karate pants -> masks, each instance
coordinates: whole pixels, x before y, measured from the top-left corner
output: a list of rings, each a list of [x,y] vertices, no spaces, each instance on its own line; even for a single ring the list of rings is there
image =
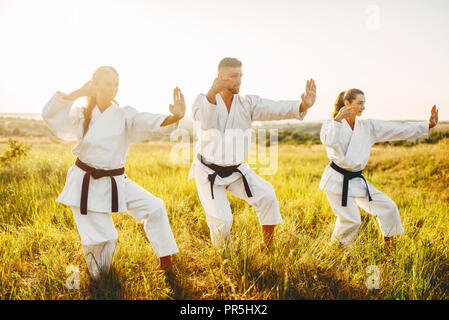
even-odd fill
[[[233,217],[227,195],[227,191],[239,198],[244,200],[254,207],[261,225],[276,225],[282,222],[278,201],[274,190],[271,184],[252,171],[246,174],[246,177],[253,197],[248,197],[245,190],[242,177],[227,185],[213,185],[214,199],[212,199],[211,193],[210,182],[203,177],[208,175],[200,169],[195,169],[195,179],[200,201],[205,211],[207,224],[210,230],[211,241],[214,246],[219,247],[226,246],[232,248],[231,234],[230,233],[233,221]],[[202,174],[202,177],[197,176]]]
[[[178,249],[171,229],[169,223],[168,217],[163,200],[157,198],[128,178],[127,177],[125,186],[126,198],[128,213],[136,219],[139,223],[143,223],[145,233],[156,253],[158,257],[168,256],[177,253]],[[94,278],[98,277],[100,273],[109,271],[111,263],[116,247],[118,234],[111,217],[110,213],[88,211],[86,215],[80,215],[80,207],[72,207],[73,214],[82,243],[85,258],[89,272]]]
[[[397,206],[394,201],[389,198],[385,193],[376,193],[371,195],[373,201],[369,201],[368,197],[354,197],[348,196],[347,207],[341,207],[342,195],[326,191],[326,195],[333,211],[337,218],[332,236],[332,241],[339,241],[343,246],[347,247],[357,234],[361,223],[361,217],[360,212],[357,206],[361,207],[365,211],[372,215],[376,216],[381,232],[384,237],[399,235],[404,232]]]

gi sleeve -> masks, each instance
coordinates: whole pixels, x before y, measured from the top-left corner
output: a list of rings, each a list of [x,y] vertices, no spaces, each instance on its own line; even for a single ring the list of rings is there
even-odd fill
[[[408,122],[404,123],[388,121],[377,120],[369,119],[371,125],[371,129],[373,134],[374,143],[387,141],[408,140],[424,138],[428,137],[429,133],[429,128],[428,123],[424,122]]]
[[[324,145],[331,148],[336,148],[338,147],[341,140],[341,131],[343,124],[333,119],[331,119],[324,122],[321,128],[320,135],[320,139],[323,145]]]
[[[61,139],[70,141],[77,140],[78,133],[84,121],[83,108],[72,108],[74,101],[65,99],[64,100],[64,93],[57,91],[43,109],[41,115],[54,135]]]
[[[138,112],[135,108],[128,106],[122,108],[123,109],[128,137],[129,142],[132,143],[145,140],[149,138],[152,133],[156,133],[169,134],[177,128],[179,122],[174,123],[167,126],[160,127],[161,125],[168,115],[159,114],[155,114],[147,112]]]
[[[200,126],[201,129],[204,130],[217,127],[218,116],[217,109],[217,105],[211,104],[208,100],[205,94],[199,94],[195,100],[192,107],[192,118],[196,126]]]
[[[251,121],[270,121],[277,120],[294,119],[303,120],[307,112],[300,113],[299,111],[301,103],[302,102],[298,100],[286,101],[285,100],[275,101],[268,99],[264,99],[254,95],[250,95],[245,97],[249,100],[251,111]]]

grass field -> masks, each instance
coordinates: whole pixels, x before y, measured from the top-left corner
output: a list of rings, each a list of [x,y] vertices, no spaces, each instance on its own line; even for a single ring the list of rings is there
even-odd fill
[[[157,143],[133,144],[129,153],[126,168],[129,177],[153,194],[164,200],[180,251],[174,258],[175,277],[168,278],[157,269],[158,260],[140,225],[126,213],[112,213],[119,237],[111,275],[101,283],[94,283],[88,276],[79,238],[70,208],[56,203],[55,199],[64,186],[67,170],[75,161],[70,151],[73,144],[50,142],[34,142],[27,158],[0,168],[0,299],[449,299],[449,140],[445,139],[436,144],[422,144],[410,147],[375,146],[365,175],[378,189],[387,193],[398,205],[405,231],[398,239],[392,261],[384,255],[382,238],[375,218],[362,212],[362,226],[356,241],[345,250],[329,243],[335,220],[324,193],[318,189],[319,180],[328,161],[322,144],[309,147],[279,145],[279,167],[276,174],[263,177],[274,185],[284,221],[276,230],[274,247],[270,255],[260,251],[258,245],[262,238],[261,231],[254,209],[239,199],[229,196],[234,215],[232,234],[235,249],[232,255],[224,256],[211,246],[204,213],[198,199],[194,180],[186,181],[190,164],[171,164],[169,158],[171,144]],[[77,266],[80,271],[80,289],[66,288],[67,266]],[[365,271],[371,264],[379,269],[379,289],[367,290],[366,280],[373,275]],[[3,142],[0,146],[0,154],[7,148]]]

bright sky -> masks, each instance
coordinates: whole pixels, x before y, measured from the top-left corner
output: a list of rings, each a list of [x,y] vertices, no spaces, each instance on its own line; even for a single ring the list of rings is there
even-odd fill
[[[307,115],[308,120],[329,119],[337,93],[355,86],[366,93],[366,109],[364,117],[390,120],[413,119],[429,119],[431,105],[438,104],[440,120],[449,120],[449,1],[443,0],[416,1],[408,0],[383,1],[377,0],[316,1],[284,0],[150,0],[58,1],[0,0],[0,112],[39,113],[56,89],[68,93],[80,87],[89,80],[94,70],[101,65],[112,65],[120,74],[120,86],[116,100],[122,105],[131,105],[142,111],[167,114],[173,88],[178,85],[186,96],[187,112],[190,116],[191,105],[197,94],[207,91],[216,75],[217,64],[224,56],[236,57],[243,61],[243,73],[242,94],[255,94],[272,99],[299,99],[308,78],[315,78],[317,85],[317,102]],[[75,104],[84,105],[86,100],[81,99]]]

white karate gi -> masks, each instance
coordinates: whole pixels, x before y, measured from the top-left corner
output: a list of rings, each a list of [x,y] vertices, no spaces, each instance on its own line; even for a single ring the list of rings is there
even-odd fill
[[[195,149],[200,154],[209,162],[222,166],[229,166],[241,164],[238,168],[246,176],[253,197],[247,196],[240,173],[236,172],[222,179],[218,174],[213,185],[214,195],[212,200],[210,185],[208,175],[214,171],[204,165],[195,156],[189,174],[189,179],[195,178],[200,201],[205,211],[212,243],[218,247],[224,243],[228,245],[232,244],[230,234],[233,217],[227,196],[228,192],[246,201],[254,207],[261,225],[275,225],[280,224],[282,220],[276,195],[272,185],[256,174],[245,161],[251,144],[251,121],[264,121],[288,119],[303,119],[306,112],[299,114],[300,101],[275,101],[261,98],[254,95],[243,96],[236,94],[234,95],[231,108],[229,113],[220,94],[216,94],[216,105],[210,103],[204,94],[199,94],[193,105],[192,114],[198,138]]]
[[[367,120],[356,118],[353,131],[345,118],[340,122],[330,119],[323,123],[320,135],[321,142],[325,145],[328,157],[341,168],[354,172],[363,170],[367,164],[373,144],[378,142],[424,138],[428,136],[429,132],[428,122],[412,122],[404,123],[367,119]],[[341,205],[342,199],[343,175],[336,171],[328,165],[323,174],[318,188],[324,189],[332,209],[337,218],[333,233],[332,240],[337,240],[345,246],[349,245],[357,233],[361,223],[361,218],[357,205],[367,212],[376,216],[383,236],[387,237],[402,234],[403,230],[398,209],[395,203],[385,194],[378,190],[367,181],[368,186],[372,201],[368,201],[368,196],[365,182],[360,178],[349,179],[347,207]]]
[[[65,140],[77,140],[78,142],[71,152],[83,162],[94,168],[109,170],[124,167],[128,150],[131,143],[143,140],[152,132],[168,133],[177,127],[177,123],[167,126],[159,127],[167,116],[141,112],[129,106],[123,107],[112,105],[101,113],[97,106],[93,109],[88,131],[83,138],[83,130],[84,119],[83,108],[72,108],[73,101],[63,99],[63,93],[57,92],[50,100],[42,111],[42,116],[53,133],[58,137]],[[111,207],[111,182],[110,177],[95,179],[91,178],[89,184],[87,215],[80,215],[80,204],[82,185],[85,172],[74,164],[70,168],[67,175],[65,187],[57,199],[61,203],[72,207],[73,213],[82,242],[85,257],[89,272],[96,278],[101,270],[108,271],[110,266],[117,242],[117,233],[110,215]],[[164,202],[160,199],[152,195],[123,174],[118,176],[114,176],[117,184],[118,198],[118,212],[126,211],[144,225],[145,232],[158,257],[167,256],[179,252],[170,226]]]

